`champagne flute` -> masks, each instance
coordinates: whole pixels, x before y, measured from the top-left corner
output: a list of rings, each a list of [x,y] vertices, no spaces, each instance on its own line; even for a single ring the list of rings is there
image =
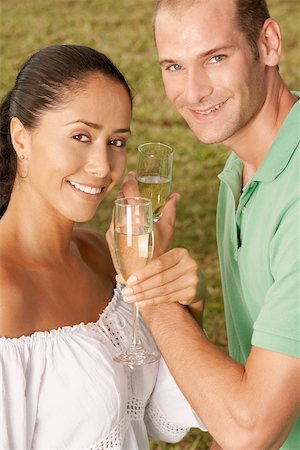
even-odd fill
[[[114,217],[114,230],[116,257],[123,278],[127,280],[132,273],[137,270],[143,268],[152,257],[153,253],[153,227],[152,204],[150,199],[139,197],[128,197],[115,200]],[[132,342],[127,350],[113,358],[118,362],[131,366],[147,364],[158,360],[160,355],[157,353],[147,351],[143,346],[139,336],[139,326],[138,322],[139,316],[138,304],[133,303],[133,325]]]
[[[153,221],[158,221],[161,216],[163,207],[171,190],[172,171],[173,161],[173,149],[169,145],[157,142],[150,142],[148,143],[144,143],[138,146],[138,162],[137,167],[138,185],[141,195],[152,200],[153,210]]]

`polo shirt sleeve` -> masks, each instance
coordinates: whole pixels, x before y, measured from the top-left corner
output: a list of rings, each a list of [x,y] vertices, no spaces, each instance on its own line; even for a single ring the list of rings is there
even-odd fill
[[[260,312],[254,324],[254,330],[252,338],[252,345],[293,356],[300,357],[300,200],[298,197],[287,210],[281,220],[271,242],[270,249],[270,265],[272,274],[274,281],[267,292]]]

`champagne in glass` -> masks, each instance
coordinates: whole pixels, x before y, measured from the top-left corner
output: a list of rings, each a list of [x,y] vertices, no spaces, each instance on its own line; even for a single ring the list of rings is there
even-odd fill
[[[122,198],[115,201],[114,221],[115,239],[115,247],[118,264],[123,277],[126,281],[133,272],[144,267],[151,259],[153,254],[153,226],[152,205],[151,200],[139,197],[132,197],[130,198]],[[128,349],[114,358],[118,362],[131,366],[140,365],[151,363],[159,359],[159,354],[147,351],[144,347],[139,337],[139,325],[138,323],[139,313],[137,304],[133,304],[133,327],[132,342]]]
[[[171,190],[172,171],[173,159],[173,149],[169,146],[165,144],[153,142],[154,143],[145,143],[138,146],[138,163],[137,167],[138,181],[138,185],[141,195],[152,200],[153,212],[153,217],[154,221],[159,220],[166,200]]]

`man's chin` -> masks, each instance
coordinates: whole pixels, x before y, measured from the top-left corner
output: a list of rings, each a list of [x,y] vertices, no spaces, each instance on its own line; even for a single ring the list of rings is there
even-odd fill
[[[206,145],[212,144],[216,144],[223,143],[228,137],[227,135],[223,134],[222,135],[218,133],[207,133],[199,132],[199,130],[193,130],[192,128],[192,131],[198,140],[204,144],[208,144]]]
[[[219,144],[223,143],[233,135],[235,131],[231,124],[228,120],[225,128],[225,119],[216,121],[209,121],[197,122],[186,115],[185,112],[179,109],[182,116],[188,126],[198,140],[204,144]]]

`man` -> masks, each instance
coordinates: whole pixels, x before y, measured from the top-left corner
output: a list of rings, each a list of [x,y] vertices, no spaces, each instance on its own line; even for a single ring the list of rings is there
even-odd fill
[[[299,337],[300,267],[299,123],[300,104],[281,79],[278,68],[281,46],[281,34],[277,23],[269,17],[267,6],[263,0],[159,0],[155,11],[154,24],[155,39],[166,93],[199,140],[205,144],[222,142],[233,151],[222,173],[217,216],[217,233],[230,356],[226,356],[208,341],[184,306],[174,303],[142,308],[143,315],[156,340],[165,359],[179,386],[214,438],[213,448],[256,450],[281,448],[295,450],[300,448],[300,423],[299,419],[300,391],[300,341]],[[124,292],[134,300],[151,300],[145,280],[171,265],[174,254],[174,249],[135,274],[135,279]]]

